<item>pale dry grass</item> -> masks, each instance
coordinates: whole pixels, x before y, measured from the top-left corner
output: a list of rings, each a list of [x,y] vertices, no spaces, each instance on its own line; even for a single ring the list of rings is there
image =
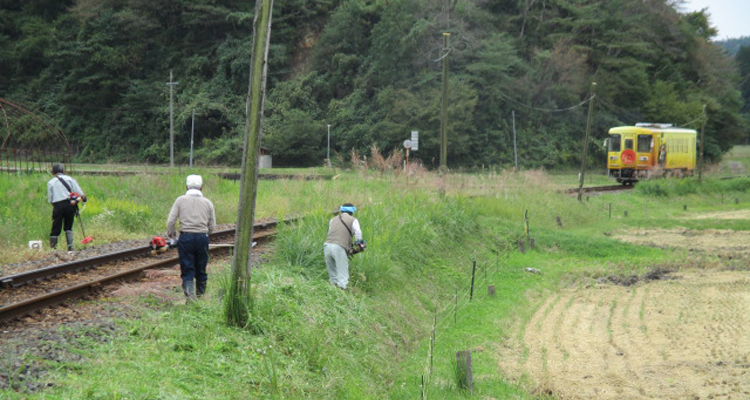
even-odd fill
[[[613,237],[628,243],[661,248],[671,248],[701,252],[713,255],[722,255],[745,256],[750,255],[750,232],[713,229],[697,230],[682,228],[672,229],[634,229],[613,233]]]
[[[496,349],[501,354],[500,368],[513,379],[526,386],[530,391],[564,400],[677,399],[750,398],[750,377],[746,371],[750,355],[750,338],[742,328],[749,322],[746,313],[750,300],[750,285],[743,271],[682,270],[671,279],[660,280],[629,287],[599,284],[595,286],[566,290],[561,293],[562,298],[550,297],[526,325],[519,341]]]
[[[750,210],[738,210],[734,211],[723,211],[719,212],[703,213],[695,215],[687,216],[682,217],[681,219],[692,219],[701,220],[705,219],[718,220],[729,220],[746,219],[750,219]]]

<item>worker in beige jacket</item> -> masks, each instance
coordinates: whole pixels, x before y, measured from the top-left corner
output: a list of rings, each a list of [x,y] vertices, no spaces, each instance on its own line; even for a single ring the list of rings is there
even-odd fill
[[[183,291],[189,302],[195,300],[197,287],[197,296],[201,296],[205,293],[208,276],[206,270],[208,260],[209,234],[215,230],[216,226],[215,212],[213,203],[202,195],[203,181],[201,175],[189,175],[186,180],[186,193],[177,198],[172,207],[167,220],[167,236],[174,239],[177,235],[176,226],[178,219],[180,224],[178,246]]]
[[[340,207],[340,214],[331,219],[329,223],[328,236],[324,244],[324,254],[330,283],[346,291],[349,279],[349,262],[348,257],[352,249],[352,238],[356,239],[358,243],[363,243],[361,228],[359,222],[353,215],[356,210],[355,206],[347,202]]]

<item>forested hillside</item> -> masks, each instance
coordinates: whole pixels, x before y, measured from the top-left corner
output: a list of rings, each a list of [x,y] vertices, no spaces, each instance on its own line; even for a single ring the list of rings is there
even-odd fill
[[[412,130],[420,131],[420,148],[414,155],[432,167],[438,162],[443,57],[449,59],[448,166],[513,165],[513,113],[517,135],[521,167],[550,167],[578,164],[590,96],[595,80],[593,128],[589,154],[592,160],[602,160],[601,143],[608,127],[642,121],[668,122],[700,129],[703,105],[707,105],[706,150],[712,159],[748,136],[745,119],[750,59],[743,69],[712,40],[717,33],[703,13],[680,14],[665,0],[275,0],[263,145],[273,153],[275,165],[300,166],[321,165],[326,156],[327,125],[331,125],[331,152],[347,162],[351,151],[367,154],[373,144],[386,153],[399,149]],[[0,0],[0,97],[40,111],[55,119],[73,144],[79,161],[169,161],[169,72],[174,71],[176,151],[179,163],[188,159],[191,112],[196,112],[196,159],[198,163],[236,165],[240,163],[254,0]],[[450,33],[448,51],[443,51],[443,33]]]
[[[718,44],[728,51],[731,55],[735,55],[743,47],[750,47],[750,36],[744,36],[739,38],[731,38],[719,41],[717,41],[717,45]]]

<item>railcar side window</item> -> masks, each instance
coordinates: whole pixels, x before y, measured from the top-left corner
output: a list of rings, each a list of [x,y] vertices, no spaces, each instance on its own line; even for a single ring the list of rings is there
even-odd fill
[[[651,135],[638,135],[637,140],[637,151],[643,153],[652,151],[651,150]]]
[[[632,150],[633,148],[633,139],[626,139],[625,142],[624,147],[626,150],[628,149]]]
[[[621,143],[621,135],[617,134],[611,134],[610,137],[608,149],[609,152],[618,152],[620,151]]]

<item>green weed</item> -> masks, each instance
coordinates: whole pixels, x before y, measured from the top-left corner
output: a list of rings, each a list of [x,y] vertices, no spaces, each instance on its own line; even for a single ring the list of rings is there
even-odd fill
[[[196,304],[153,307],[153,299],[144,298],[140,318],[119,320],[120,335],[105,343],[88,343],[78,349],[87,361],[74,365],[61,365],[48,376],[55,386],[36,393],[0,392],[12,399],[134,398],[195,399],[415,399],[423,393],[434,399],[499,398],[534,399],[530,380],[511,381],[499,367],[503,341],[519,337],[525,323],[558,289],[616,274],[636,274],[682,254],[625,244],[604,233],[658,224],[684,212],[680,204],[689,199],[691,208],[721,208],[715,201],[675,194],[669,202],[654,201],[651,195],[639,192],[593,197],[582,202],[561,194],[540,172],[512,174],[425,176],[412,186],[405,186],[403,176],[393,180],[388,175],[346,174],[327,181],[262,181],[258,192],[258,218],[291,216],[305,211],[305,219],[280,225],[271,260],[252,269],[252,304],[247,306],[248,326],[239,329],[225,324],[223,300],[230,284],[229,264],[211,278],[208,295]],[[79,181],[94,199],[87,209],[94,232],[113,231],[112,237],[145,235],[162,228],[173,199],[183,192],[184,177],[177,174],[120,178],[82,177]],[[351,260],[351,291],[341,291],[328,283],[321,249],[332,210],[345,201],[356,203],[368,249]],[[215,202],[220,223],[236,219],[237,182],[209,177],[205,194]],[[461,390],[456,380],[456,351],[471,351],[475,384],[473,394]],[[11,214],[19,225],[26,223],[47,206],[34,195],[34,206],[17,202],[20,212]],[[536,247],[519,253],[515,242],[526,239],[525,211]],[[651,199],[649,216],[633,211],[647,199]],[[18,182],[32,192],[41,180],[23,179]],[[727,197],[741,196],[740,185],[726,191]],[[105,205],[123,216],[103,216]],[[123,223],[140,217],[142,227]],[[2,178],[0,187],[7,191],[10,179]],[[624,209],[632,210],[630,218],[619,217]],[[488,294],[488,285],[496,286],[495,297]],[[7,242],[20,247],[16,238],[6,237]],[[609,206],[618,211],[609,217]]]

